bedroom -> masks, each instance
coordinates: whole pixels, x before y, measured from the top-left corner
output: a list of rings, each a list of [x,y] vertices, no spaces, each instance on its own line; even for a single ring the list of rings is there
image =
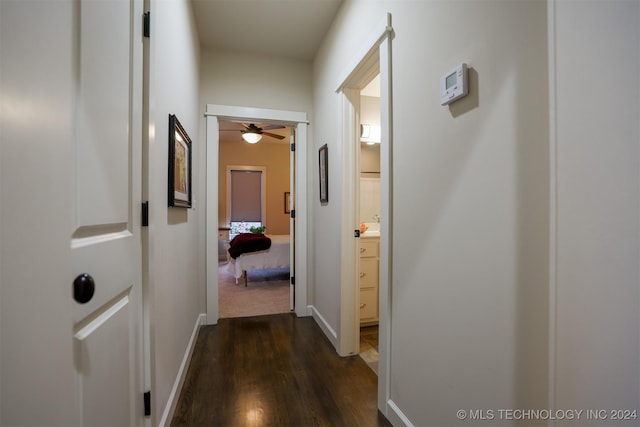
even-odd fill
[[[290,128],[282,126],[256,123],[264,131],[261,139],[256,143],[249,143],[242,138],[248,124],[231,121],[221,121],[219,130],[218,205],[218,259],[219,305],[220,317],[239,317],[286,312],[290,311],[290,294],[288,260],[289,254],[290,215],[287,203],[290,192]],[[248,232],[251,226],[266,226],[264,233],[273,243],[269,251],[262,251],[253,256],[258,264],[248,265],[252,257],[248,253],[233,260],[228,254],[229,242],[240,232]],[[264,262],[264,256],[272,256],[266,261],[274,268],[264,269],[253,269]]]

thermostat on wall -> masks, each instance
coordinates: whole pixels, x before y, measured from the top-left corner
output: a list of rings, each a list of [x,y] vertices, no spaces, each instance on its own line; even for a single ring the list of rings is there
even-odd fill
[[[468,93],[468,73],[466,64],[462,63],[450,72],[441,77],[440,82],[440,101],[443,106],[451,103],[467,95]]]

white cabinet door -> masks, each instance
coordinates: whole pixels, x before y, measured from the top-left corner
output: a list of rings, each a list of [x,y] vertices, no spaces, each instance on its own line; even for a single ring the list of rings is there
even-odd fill
[[[82,293],[96,290],[88,302],[75,302],[73,311],[75,359],[80,400],[80,417],[82,426],[105,425],[121,426],[137,424],[142,418],[141,368],[139,347],[141,340],[141,242],[139,228],[140,211],[142,64],[141,3],[137,0],[83,0],[78,3],[77,32],[77,106],[75,122],[75,156],[70,165],[74,170],[74,228],[70,243],[72,251],[72,280]],[[84,276],[84,280],[73,280]]]

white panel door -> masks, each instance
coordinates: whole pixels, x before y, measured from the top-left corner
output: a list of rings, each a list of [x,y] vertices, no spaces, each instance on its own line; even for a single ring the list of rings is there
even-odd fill
[[[141,333],[141,268],[140,211],[142,64],[142,7],[140,0],[83,0],[78,3],[77,32],[77,101],[74,155],[71,164],[74,170],[74,230],[70,243],[72,251],[72,280],[82,296],[90,297],[92,286],[95,291],[88,302],[74,302],[74,365],[77,371],[80,419],[83,426],[105,425],[120,426],[140,424],[143,416],[140,353]]]

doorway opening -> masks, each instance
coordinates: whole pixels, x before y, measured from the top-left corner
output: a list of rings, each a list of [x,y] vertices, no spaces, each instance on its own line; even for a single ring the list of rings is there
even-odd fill
[[[357,52],[353,54],[354,62],[343,72],[335,90],[341,96],[342,108],[339,127],[342,131],[343,183],[343,201],[341,235],[342,262],[341,267],[341,296],[338,353],[344,356],[359,354],[361,306],[367,301],[361,301],[360,279],[361,269],[361,250],[365,244],[360,237],[359,198],[360,174],[360,142],[362,135],[360,97],[361,92],[379,73],[380,89],[380,213],[374,222],[379,225],[379,243],[372,250],[377,248],[378,266],[378,408],[385,416],[389,416],[391,316],[392,223],[391,185],[392,181],[392,114],[391,95],[392,91],[391,44],[393,33],[391,14],[387,13]]]
[[[290,260],[291,241],[290,230],[290,211],[287,196],[290,192],[290,149],[291,129],[283,125],[250,124],[270,131],[256,143],[250,143],[243,139],[244,128],[251,125],[238,122],[219,120],[219,143],[218,256],[218,306],[220,318],[246,317],[271,314],[286,313],[293,309],[291,305]],[[268,242],[269,249],[264,249]]]
[[[206,112],[206,169],[207,173],[206,204],[206,276],[207,324],[216,324],[219,317],[219,248],[221,233],[230,232],[230,224],[224,225],[226,210],[222,212],[220,199],[227,191],[220,189],[221,180],[220,153],[222,122],[230,122],[285,127],[289,130],[290,144],[286,145],[289,152],[289,191],[276,187],[277,195],[268,197],[279,210],[277,215],[288,221],[289,231],[289,297],[290,305],[298,316],[310,316],[310,310],[307,303],[307,168],[307,113],[299,112],[208,104]],[[265,221],[268,230],[272,227],[268,205]],[[250,270],[249,264],[243,264],[239,271]],[[244,159],[240,158],[233,161],[234,164],[242,164]],[[269,176],[273,175],[271,169],[267,168]],[[272,237],[272,244],[277,243]],[[265,138],[257,144],[262,144]],[[251,282],[249,277],[248,289]]]
[[[381,141],[380,110],[380,77],[378,73],[360,92],[359,107],[360,135],[358,159],[356,163],[359,178],[355,182],[357,201],[356,213],[358,213],[360,237],[357,241],[359,258],[358,269],[359,309],[356,313],[359,319],[359,355],[374,372],[378,373],[379,349],[379,276],[380,214],[381,210],[380,197],[380,145]]]

